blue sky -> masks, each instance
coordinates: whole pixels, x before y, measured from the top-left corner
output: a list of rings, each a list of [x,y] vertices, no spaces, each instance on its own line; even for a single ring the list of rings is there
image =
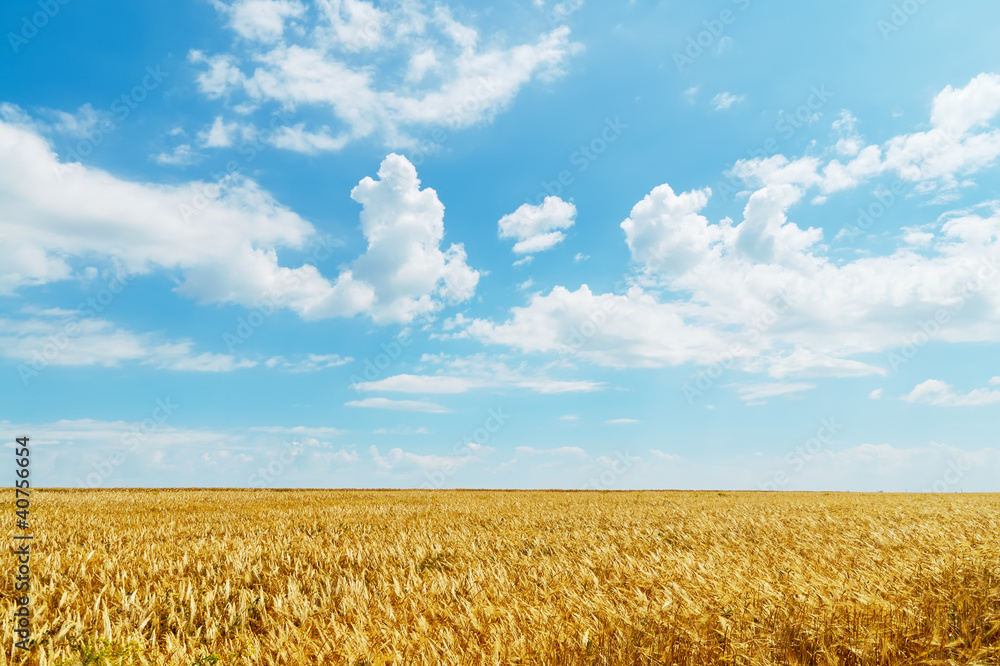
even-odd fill
[[[987,2],[848,2],[826,7],[744,0],[692,3],[547,1],[456,3],[263,0],[127,3],[5,2],[0,60],[0,354],[3,432],[33,437],[36,483],[55,486],[665,488],[996,491],[1000,389],[1000,179],[1000,79],[995,37],[1000,7]]]

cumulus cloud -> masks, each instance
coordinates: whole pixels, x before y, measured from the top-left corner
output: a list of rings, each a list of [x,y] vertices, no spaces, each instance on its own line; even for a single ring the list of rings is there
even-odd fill
[[[935,98],[931,115],[931,121],[934,126],[957,133],[964,133],[974,128],[985,127],[1000,111],[1000,75],[989,73],[983,73],[973,78],[964,88],[955,89],[948,84]]]
[[[368,250],[332,280],[325,277],[311,263],[295,268],[280,266],[278,249],[303,249],[322,240],[312,226],[249,179],[233,175],[217,183],[192,182],[176,185],[160,185],[122,180],[106,172],[77,163],[61,163],[41,136],[27,124],[0,121],[0,234],[8,238],[0,247],[0,293],[11,293],[24,286],[43,284],[75,278],[75,264],[95,257],[120,264],[128,274],[146,274],[156,271],[179,272],[182,278],[176,292],[204,303],[234,303],[254,308],[264,301],[288,308],[307,319],[367,315],[377,322],[407,322],[416,316],[472,297],[480,274],[468,266],[462,244],[439,248],[444,236],[444,208],[433,189],[422,189],[414,167],[401,155],[388,155],[379,169],[379,180],[364,178],[350,195],[362,205],[361,229],[368,243]]]
[[[682,303],[659,303],[653,295],[635,286],[622,295],[593,293],[586,284],[573,292],[559,285],[546,294],[534,294],[527,306],[513,308],[509,321],[498,323],[485,319],[466,320],[454,337],[470,337],[488,343],[510,346],[526,352],[556,354],[565,359],[576,358],[611,367],[657,367],[693,361],[711,363],[729,347],[728,334],[689,324],[685,320],[685,314],[694,314],[697,309]]]
[[[445,251],[440,248],[444,235],[444,207],[433,188],[421,189],[416,169],[405,157],[391,153],[383,162],[378,173],[379,181],[366,176],[351,192],[351,198],[362,204],[361,227],[368,244],[367,251],[352,264],[351,277],[369,286],[373,293],[372,318],[378,322],[408,322],[418,315],[434,311],[444,303],[459,303],[472,297],[479,279],[479,273],[466,265],[466,254],[462,244],[452,244]]]
[[[512,308],[506,320],[464,319],[453,334],[528,352],[547,353],[616,367],[723,363],[781,380],[796,377],[885,375],[893,353],[932,322],[935,339],[945,342],[1000,341],[1000,282],[994,279],[1000,264],[1000,203],[988,202],[909,225],[894,249],[880,256],[861,256],[852,260],[831,256],[823,243],[824,229],[799,225],[794,214],[811,188],[820,187],[831,173],[816,156],[790,160],[778,154],[768,159],[737,162],[735,169],[753,186],[739,219],[709,220],[704,214],[713,193],[708,187],[678,193],[668,184],[659,185],[634,206],[620,226],[637,270],[624,293],[594,293],[584,285],[574,291],[562,286],[531,295],[526,305]],[[934,100],[936,130],[967,132],[944,153],[913,151],[914,179],[928,178],[943,187],[946,174],[967,173],[988,164],[994,139],[1000,152],[1000,132],[982,128],[994,119],[993,91],[1000,78],[983,74],[958,91],[945,91]],[[857,153],[840,174],[845,188],[884,171],[907,172],[900,151],[918,138],[913,134],[895,138],[880,147],[840,144],[840,153]],[[853,116],[842,114],[836,123],[842,140],[859,140]],[[953,121],[955,95],[982,110]]]
[[[890,173],[925,190],[934,189],[946,191],[958,188],[964,178],[994,164],[1000,155],[1000,130],[991,126],[1000,110],[1000,74],[984,73],[972,79],[966,86],[956,89],[948,86],[934,98],[929,129],[893,137],[881,144],[863,145],[855,130],[856,119],[845,111],[833,125],[842,137],[833,148],[840,156],[826,162],[818,156],[806,156],[790,160],[782,154],[737,161],[731,173],[755,187],[779,184],[789,184],[805,188],[816,188],[824,195],[853,188],[874,177]],[[852,158],[843,163],[838,157]]]
[[[625,239],[634,260],[664,271],[682,273],[690,268],[706,254],[722,237],[723,228],[712,224],[698,212],[706,206],[711,195],[711,189],[695,190],[677,195],[668,184],[662,184],[654,189],[633,207],[630,216],[620,224],[625,233]]]
[[[255,107],[270,102],[285,108],[309,107],[328,113],[327,127],[287,129],[275,146],[303,152],[336,151],[352,140],[378,135],[387,145],[402,147],[412,145],[411,130],[432,125],[466,127],[491,120],[532,80],[559,76],[568,57],[580,48],[570,41],[568,27],[560,26],[523,45],[505,46],[499,38],[483,40],[476,29],[457,20],[446,6],[438,4],[431,11],[411,2],[381,7],[362,0],[321,0],[311,4],[288,0],[241,0],[228,4],[217,1],[215,5],[239,39],[231,53],[209,55],[193,50],[188,59],[203,68],[197,79],[200,90],[210,98],[239,96]]]
[[[524,204],[513,212],[502,217],[498,222],[499,238],[517,240],[512,250],[517,254],[531,254],[550,249],[564,240],[566,235],[560,230],[570,228],[574,224],[577,211],[574,205],[555,196],[547,196],[540,205]]]
[[[645,286],[634,285],[621,294],[596,294],[584,285],[574,292],[558,285],[547,294],[533,294],[527,305],[513,308],[506,322],[466,319],[456,334],[532,352],[555,353],[611,366],[659,366],[685,363],[712,364],[729,357],[740,367],[780,378],[796,376],[857,376],[886,373],[885,362],[851,357],[896,349],[942,308],[948,320],[935,335],[943,341],[1000,340],[1000,285],[989,277],[996,274],[1000,257],[1000,211],[989,207],[936,222],[928,251],[916,253],[904,245],[889,255],[836,262],[822,253],[820,229],[799,227],[786,212],[800,199],[801,190],[790,185],[767,186],[751,195],[740,223],[711,223],[700,213],[709,195],[705,189],[676,195],[667,185],[655,188],[622,225],[634,260],[643,269]],[[664,301],[658,294],[662,287],[686,297]]]

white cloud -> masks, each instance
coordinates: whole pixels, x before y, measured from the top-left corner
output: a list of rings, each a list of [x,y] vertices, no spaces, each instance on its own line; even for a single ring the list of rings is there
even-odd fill
[[[140,417],[134,422],[87,419],[63,420],[49,423],[15,424],[0,420],[0,431],[11,434],[30,432],[35,452],[53,484],[64,487],[102,486],[106,487],[137,486],[245,486],[261,479],[256,472],[277,460],[282,460],[281,472],[270,471],[267,486],[316,487],[329,482],[330,476],[359,461],[358,453],[351,449],[334,450],[326,440],[341,434],[335,427],[269,426],[220,430],[177,427],[172,421],[189,406],[185,403],[165,396],[149,402],[145,420]],[[348,471],[349,478],[357,478],[357,469]]]
[[[405,426],[401,425],[390,428],[379,428],[374,431],[375,434],[379,434],[402,435],[406,436],[411,435],[425,435],[430,434],[430,430],[426,427],[423,426],[419,427]]]
[[[605,388],[604,383],[587,380],[562,380],[549,377],[546,373],[547,368],[529,372],[523,363],[517,368],[510,367],[503,360],[481,354],[468,357],[455,357],[444,355],[424,355],[421,360],[423,365],[435,367],[438,374],[400,374],[373,381],[361,382],[351,385],[355,390],[367,392],[392,392],[422,394],[449,394],[464,393],[478,389],[518,388],[542,394],[550,394],[599,391]]]
[[[174,148],[170,153],[162,152],[152,157],[155,162],[162,165],[181,166],[193,164],[200,159],[200,155],[188,144],[180,144]]]
[[[106,132],[113,130],[114,126],[113,116],[109,111],[96,111],[89,102],[80,107],[74,114],[58,110],[48,110],[48,115],[52,116],[54,121],[51,129],[55,132],[76,138],[84,139],[92,136],[95,131]]]
[[[327,126],[322,126],[318,132],[310,132],[306,130],[303,122],[292,126],[283,126],[278,128],[270,142],[277,147],[307,154],[316,154],[326,151],[335,151],[340,149],[348,143],[351,138],[344,133],[334,137]]]
[[[441,65],[433,48],[427,48],[425,50],[412,54],[410,58],[406,75],[407,82],[418,83],[424,79],[428,73],[437,70]]]
[[[719,111],[727,110],[736,104],[740,103],[745,99],[745,95],[736,95],[726,91],[716,94],[711,100],[714,110]]]
[[[787,383],[779,382],[769,382],[765,383],[754,383],[735,386],[739,398],[744,401],[751,402],[761,401],[768,398],[794,394],[813,389],[815,385],[810,383],[798,382]]]
[[[681,461],[682,457],[681,456],[664,452],[658,449],[649,449],[650,453],[652,453],[657,459],[673,462]]]
[[[236,0],[230,4],[214,0],[213,3],[218,10],[228,16],[230,27],[244,39],[265,42],[274,42],[282,37],[287,19],[301,17],[305,12],[305,8],[301,3],[289,0]]]
[[[711,193],[709,188],[687,192],[677,195],[668,184],[662,184],[654,189],[632,208],[630,216],[619,225],[625,232],[626,242],[634,260],[670,272],[681,273],[689,269],[709,251],[722,237],[723,229],[712,224],[698,212],[706,206]]]
[[[338,465],[353,465],[359,461],[359,456],[357,451],[344,449],[337,450],[339,451],[325,452],[320,451],[312,453],[312,458],[317,461],[324,461],[330,463],[335,463]]]
[[[188,59],[205,68],[197,79],[201,91],[210,98],[240,95],[255,105],[271,101],[285,108],[310,107],[326,110],[337,124],[333,130],[289,130],[276,146],[303,151],[338,150],[350,140],[376,135],[393,147],[413,144],[409,133],[416,128],[437,125],[465,127],[492,120],[531,80],[559,77],[566,59],[580,47],[569,40],[569,29],[563,25],[538,36],[535,42],[505,47],[499,38],[482,40],[477,30],[456,20],[446,6],[438,5],[430,13],[415,2],[379,8],[360,0],[321,0],[308,9],[298,2],[243,0],[232,5],[216,4],[234,31],[244,40],[234,53],[210,56],[193,50]],[[306,12],[316,15],[315,21],[299,23],[296,30],[288,30],[286,23],[303,17]]]
[[[713,225],[701,213],[710,191],[698,190],[677,195],[665,184],[638,203],[622,226],[633,257],[644,271],[642,280],[623,294],[594,294],[584,285],[574,293],[558,285],[548,294],[533,294],[526,306],[512,308],[508,321],[499,323],[481,319],[466,319],[457,335],[532,352],[553,353],[611,366],[659,366],[685,363],[712,364],[728,357],[738,366],[778,378],[797,376],[857,376],[886,373],[886,359],[873,363],[852,356],[895,349],[944,307],[948,320],[936,336],[943,341],[1000,341],[1000,283],[992,279],[1000,259],[1000,210],[965,211],[934,223],[929,250],[918,254],[904,246],[889,255],[836,262],[823,254],[821,229],[802,229],[788,218],[788,210],[800,199],[802,190],[790,185],[767,186],[751,195],[739,225],[727,219]],[[657,296],[662,287],[685,297],[665,302]],[[978,308],[961,307],[972,300]]]
[[[238,360],[231,355],[204,352],[197,354],[192,352],[193,342],[189,340],[185,340],[178,342],[160,344],[152,348],[144,362],[158,368],[171,370],[205,372],[225,372],[255,366],[257,362],[249,360]]]
[[[239,123],[233,122],[227,123],[223,121],[222,116],[217,116],[212,125],[198,134],[198,138],[201,146],[206,147],[225,148],[233,145],[236,135],[244,129]]]
[[[923,191],[938,189],[948,191],[960,187],[960,179],[992,165],[1000,155],[1000,130],[990,127],[1000,110],[1000,75],[983,73],[974,78],[963,88],[946,87],[933,101],[930,130],[895,136],[880,145],[874,144],[862,148],[861,138],[855,130],[856,119],[844,111],[833,126],[842,136],[833,149],[841,156],[853,158],[844,163],[835,158],[824,164],[818,156],[807,156],[792,160],[781,155],[737,161],[731,173],[756,186],[790,184],[805,188],[818,187],[823,195],[856,187],[872,177],[893,172],[901,180],[916,184]]]
[[[270,368],[276,368],[294,373],[309,372],[315,372],[347,364],[354,360],[350,357],[343,357],[337,354],[309,354],[302,358],[294,360],[289,360],[281,356],[277,356],[267,360],[265,365]]]
[[[378,397],[374,398],[367,398],[359,400],[349,401],[344,405],[352,407],[371,408],[404,411],[412,411],[430,413],[448,413],[450,410],[443,406],[435,403],[424,401],[402,400],[393,400],[385,398]]]
[[[228,355],[208,352],[196,353],[192,340],[171,341],[152,333],[141,334],[116,327],[109,321],[96,318],[79,318],[75,312],[70,316],[45,319],[18,319],[0,318],[0,356],[23,365],[19,371],[31,376],[49,366],[117,366],[126,362],[135,362],[161,369],[200,372],[225,372],[255,366],[257,362]]]
[[[930,247],[936,236],[932,232],[922,231],[918,229],[910,228],[903,229],[903,236],[902,240],[905,245],[916,247]]]
[[[68,447],[88,453],[123,449],[123,444],[140,452],[161,447],[171,448],[188,442],[200,446],[222,446],[231,435],[223,431],[179,429],[169,424],[172,411],[152,429],[147,425],[145,431],[141,428],[142,424],[123,421],[104,421],[92,419],[66,419],[44,424],[36,424],[30,429],[22,427],[20,431],[32,432],[31,445],[40,447],[59,446],[66,453],[72,452],[62,447]],[[184,408],[168,398],[163,403],[173,408]],[[80,467],[72,472],[82,475]],[[10,427],[9,422],[0,422],[4,426]],[[156,408],[155,402],[149,410]]]
[[[373,461],[379,469],[390,472],[425,471],[447,469],[452,473],[468,465],[477,462],[494,451],[492,447],[472,443],[466,447],[471,454],[447,456],[432,454],[419,454],[406,451],[400,448],[393,448],[383,455],[379,452],[379,448],[373,445],[369,447],[369,452]]]
[[[635,286],[624,295],[594,294],[585,284],[573,293],[560,285],[546,294],[534,294],[526,307],[513,307],[510,319],[500,324],[484,319],[467,320],[454,337],[470,337],[484,342],[509,346],[528,352],[553,353],[563,358],[576,358],[611,367],[645,366],[658,367],[691,361],[712,363],[729,347],[728,335],[685,323],[685,316],[699,310],[680,303],[660,303],[650,294]]]
[[[514,457],[491,470],[497,472],[507,471],[516,466],[530,462],[538,469],[543,469],[557,465],[588,458],[586,451],[579,447],[571,446],[554,447],[546,449],[527,446],[516,446]]]
[[[0,246],[0,293],[10,293],[22,286],[44,284],[74,278],[73,263],[96,258],[119,263],[128,274],[146,274],[156,271],[178,271],[183,277],[176,292],[206,303],[234,303],[254,308],[264,301],[288,308],[307,319],[366,314],[377,322],[408,322],[415,317],[472,297],[480,274],[466,265],[463,245],[454,244],[442,251],[444,208],[433,189],[422,189],[414,167],[403,156],[388,155],[379,169],[380,181],[365,177],[350,195],[363,206],[360,223],[369,248],[331,282],[310,263],[293,269],[278,265],[278,248],[302,249],[319,239],[315,229],[248,179],[232,175],[215,184],[193,182],[177,185],[159,185],[124,181],[96,168],[59,162],[47,142],[28,126],[0,121],[0,234],[8,237]]]
[[[478,386],[475,381],[467,378],[448,376],[433,376],[401,374],[374,381],[363,382],[352,385],[354,389],[367,392],[374,391],[431,394],[445,394],[464,393]]]
[[[10,238],[0,248],[0,290],[8,292],[20,286],[69,279],[72,275],[71,258],[96,257],[119,263],[128,274],[144,274],[156,269],[190,271],[218,265],[220,273],[231,272],[253,254],[253,246],[285,246],[299,248],[315,233],[310,225],[275,201],[250,180],[228,179],[215,186],[197,182],[173,186],[161,186],[120,180],[103,171],[78,164],[61,164],[43,139],[26,127],[0,122],[0,180],[7,185],[0,192],[0,230]],[[231,301],[256,302],[263,294],[263,289],[231,295]],[[181,288],[200,296],[199,286],[188,281]],[[239,282],[256,282],[238,274]]]
[[[405,157],[391,153],[381,164],[377,181],[367,176],[351,192],[351,198],[362,204],[361,228],[368,242],[368,250],[353,263],[349,275],[372,287],[372,318],[377,322],[408,322],[417,316],[438,309],[445,303],[459,303],[472,297],[479,279],[479,272],[467,266],[464,246],[454,243],[446,250],[439,249],[444,235],[444,208],[433,189],[421,189],[416,170]]]
[[[500,238],[517,240],[512,250],[518,254],[530,254],[550,249],[565,239],[565,235],[561,230],[573,226],[577,210],[574,205],[555,196],[546,196],[541,205],[523,204],[515,211],[502,217],[498,224]]]
[[[864,145],[862,137],[858,133],[856,129],[858,119],[846,110],[842,110],[837,120],[832,123],[832,128],[837,131],[840,137],[835,145],[834,149],[837,154],[846,157],[852,157],[857,155],[861,150]]]
[[[313,427],[300,425],[291,427],[285,426],[256,426],[248,429],[253,432],[261,432],[271,434],[289,435],[310,438],[330,438],[337,437],[345,432],[340,429],[332,427]]]
[[[873,375],[885,375],[889,372],[884,368],[857,360],[840,358],[797,346],[790,351],[784,350],[778,353],[764,352],[754,359],[748,361],[745,369],[749,371],[766,371],[768,375],[777,379],[783,379],[787,377],[806,376],[853,377]]]
[[[982,73],[970,81],[964,88],[954,89],[950,84],[935,97],[931,118],[932,124],[936,127],[961,134],[975,128],[984,127],[1000,112],[1000,74]]]
[[[558,285],[547,294],[531,294],[527,305],[512,308],[506,321],[465,319],[454,335],[539,353],[548,353],[610,366],[648,366],[725,363],[775,378],[886,375],[891,357],[870,358],[900,348],[931,321],[941,342],[1000,341],[1000,282],[993,279],[1000,264],[1000,202],[990,202],[907,225],[897,248],[879,256],[861,256],[849,261],[828,253],[822,228],[799,226],[792,216],[810,188],[830,189],[836,177],[844,188],[885,171],[907,172],[902,153],[924,140],[913,134],[861,149],[846,166],[809,156],[790,161],[782,155],[737,163],[733,170],[756,183],[739,220],[709,221],[703,213],[713,192],[708,187],[677,193],[666,183],[656,187],[636,205],[620,226],[638,271],[630,276],[626,293],[595,294],[583,285],[576,292]],[[948,174],[966,173],[986,165],[993,132],[964,135],[941,151],[913,152],[921,167],[910,179],[928,178],[944,187]],[[856,137],[855,118],[842,113],[836,128],[842,137]],[[994,109],[984,102],[979,125],[962,120],[960,127],[979,127]],[[962,90],[988,88],[993,84],[976,79]],[[936,100],[936,108],[947,108],[947,95]],[[842,152],[855,152],[842,144]]]
[[[639,423],[639,421],[635,419],[627,418],[618,418],[614,419],[610,419],[605,421],[605,423],[610,424],[632,424]]]
[[[136,422],[83,419],[41,423],[14,423],[0,420],[0,435],[13,447],[13,438],[31,432],[38,464],[44,466],[53,486],[85,486],[92,477],[104,486],[141,485],[246,485],[250,476],[285,451],[295,460],[268,485],[290,487],[369,487],[386,484],[387,475],[400,476],[399,486],[419,485],[435,470],[464,470],[461,485],[496,488],[498,477],[489,472],[509,474],[513,486],[575,488],[598,468],[612,464],[620,456],[592,455],[578,447],[516,447],[510,460],[491,471],[485,463],[497,452],[490,447],[472,444],[460,454],[426,454],[395,448],[383,453],[378,449],[333,448],[321,440],[338,436],[336,428],[267,426],[232,430],[186,429],[173,426],[169,417],[153,429],[144,430],[138,414]],[[801,470],[788,476],[787,490],[928,491],[991,491],[1000,472],[1000,451],[996,447],[973,450],[933,442],[902,447],[868,442],[837,450],[825,449],[807,458]],[[760,488],[762,480],[772,478],[776,469],[787,469],[783,453],[745,454],[702,462],[684,460],[674,453],[654,448],[620,478],[621,488]],[[126,458],[121,465],[108,463],[115,451]],[[166,398],[165,403],[183,411],[187,406]],[[280,444],[293,436],[289,449]],[[212,464],[206,469],[204,453]],[[111,470],[103,476],[96,469]],[[150,415],[157,405],[150,402]]]
[[[563,0],[565,1],[555,3],[551,12],[551,18],[556,21],[565,21],[574,13],[583,7],[585,3],[584,0]]]
[[[956,393],[951,385],[936,379],[929,379],[917,385],[904,399],[909,402],[941,406],[977,406],[1000,403],[1000,390],[976,389],[966,394]],[[997,384],[992,378],[990,384]]]
[[[567,414],[569,415],[564,415],[559,417],[560,420],[573,421],[578,420],[580,416],[573,414]]]
[[[232,87],[240,85],[245,81],[245,77],[236,65],[237,61],[234,57],[227,55],[206,56],[201,51],[193,50],[188,55],[188,59],[191,63],[207,65],[207,69],[197,76],[197,82],[202,93],[211,98],[217,98],[228,92]]]
[[[512,264],[513,267],[517,267],[529,264],[533,261],[534,257],[530,255],[527,255],[515,261]]]
[[[869,393],[868,397],[873,400],[877,400],[881,399],[883,392],[883,388],[877,388]]]

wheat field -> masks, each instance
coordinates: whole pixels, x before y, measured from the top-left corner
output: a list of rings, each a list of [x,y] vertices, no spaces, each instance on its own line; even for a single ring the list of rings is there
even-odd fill
[[[13,649],[14,574],[2,576],[4,664],[163,664],[193,666],[212,664],[846,664],[1000,664],[1000,496],[964,494],[944,495],[694,492],[106,490],[39,490],[32,493],[32,653]]]

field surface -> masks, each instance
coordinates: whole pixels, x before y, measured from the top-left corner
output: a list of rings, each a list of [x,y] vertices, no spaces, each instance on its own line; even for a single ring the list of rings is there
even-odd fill
[[[630,492],[122,490],[39,491],[32,493],[32,662],[12,648],[15,558],[10,547],[2,583],[4,664],[310,664],[846,664],[999,664],[1000,653],[1000,496],[800,493]]]

